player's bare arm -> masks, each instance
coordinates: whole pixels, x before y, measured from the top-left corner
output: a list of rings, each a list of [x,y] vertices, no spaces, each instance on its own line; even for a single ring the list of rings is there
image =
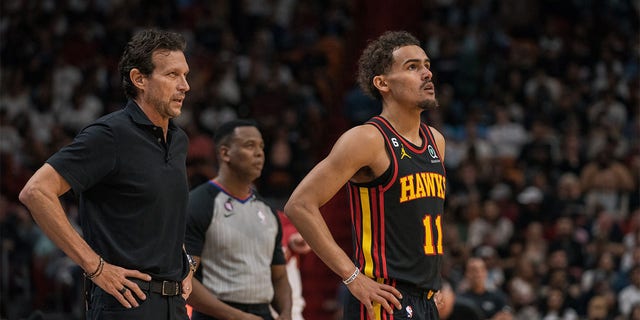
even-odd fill
[[[314,168],[309,173],[293,192],[285,208],[285,212],[308,243],[320,258],[337,274],[343,279],[347,279],[354,273],[355,267],[348,255],[337,244],[331,234],[320,212],[319,208],[332,198],[351,178],[360,183],[374,179],[365,172],[370,171],[372,176],[378,176],[387,168],[389,161],[384,145],[384,140],[375,127],[368,125],[363,125],[351,129],[342,135],[335,144],[329,155]],[[380,303],[387,312],[393,312],[393,305],[400,309],[400,293],[393,287],[380,284],[360,274],[347,288],[364,304],[373,316],[372,303]]]

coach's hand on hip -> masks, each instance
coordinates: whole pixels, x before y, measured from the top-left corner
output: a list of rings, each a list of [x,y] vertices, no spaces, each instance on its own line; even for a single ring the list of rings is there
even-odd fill
[[[89,274],[84,274],[103,290],[113,296],[126,308],[139,307],[136,297],[141,300],[146,300],[146,295],[137,284],[126,278],[135,278],[147,281],[152,279],[150,275],[141,272],[137,270],[131,270],[110,264],[100,258],[97,267]]]

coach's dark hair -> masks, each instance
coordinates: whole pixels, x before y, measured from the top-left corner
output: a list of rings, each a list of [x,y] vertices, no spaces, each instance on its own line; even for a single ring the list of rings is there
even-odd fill
[[[258,125],[256,121],[252,119],[237,119],[224,123],[219,126],[215,132],[214,137],[214,141],[216,149],[220,146],[228,143],[234,132],[235,128],[240,127],[250,126],[251,127],[255,127],[259,129]]]
[[[362,90],[368,95],[381,101],[382,97],[378,90],[373,84],[373,77],[383,74],[389,71],[393,63],[393,51],[404,46],[415,45],[420,46],[419,40],[409,33],[405,31],[387,31],[375,40],[370,41],[360,57],[358,63],[357,81]]]
[[[150,75],[153,71],[155,67],[152,61],[152,55],[156,50],[179,51],[184,51],[186,47],[186,40],[181,34],[173,32],[153,29],[148,29],[136,33],[127,44],[120,60],[119,65],[119,70],[125,95],[131,99],[137,96],[137,89],[133,84],[129,74],[133,68],[138,68],[143,75]]]

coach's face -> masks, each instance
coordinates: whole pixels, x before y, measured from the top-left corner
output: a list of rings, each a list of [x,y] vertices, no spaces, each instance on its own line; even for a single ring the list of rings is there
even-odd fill
[[[156,50],[152,55],[152,59],[154,66],[153,72],[149,75],[144,77],[144,85],[141,91],[141,97],[145,104],[151,105],[159,117],[165,120],[179,116],[187,92],[190,88],[186,78],[189,70],[183,51]]]

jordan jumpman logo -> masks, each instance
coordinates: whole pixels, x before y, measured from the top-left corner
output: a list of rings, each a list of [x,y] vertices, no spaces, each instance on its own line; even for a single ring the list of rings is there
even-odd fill
[[[406,151],[402,145],[401,147],[401,159],[404,159],[405,157],[405,156],[410,159],[411,159],[411,157]]]

